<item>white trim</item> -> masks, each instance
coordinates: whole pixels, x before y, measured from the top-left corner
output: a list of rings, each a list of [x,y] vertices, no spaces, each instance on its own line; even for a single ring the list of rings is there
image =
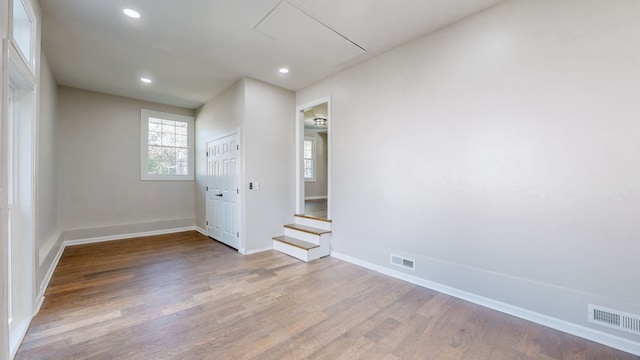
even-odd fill
[[[195,231],[196,231],[203,235],[208,237],[210,235],[208,235],[206,230],[198,226],[195,226]]]
[[[72,240],[68,240],[64,241],[64,246],[72,246],[111,241],[118,240],[122,240],[141,237],[159,235],[175,233],[189,231],[197,231],[196,226],[190,226],[188,227],[176,228],[133,233],[115,235],[89,238]]]
[[[195,118],[193,117],[145,109],[141,109],[140,168],[140,172],[141,180],[171,180],[190,181],[194,180],[195,160],[194,151],[195,153]],[[182,122],[188,124],[188,162],[187,175],[174,175],[152,174],[148,174],[148,143],[149,121],[150,117]]]
[[[296,213],[304,213],[304,192],[305,180],[303,175],[304,165],[303,151],[304,135],[304,110],[325,103],[327,104],[327,159],[327,194],[328,198],[327,209],[327,217],[331,219],[331,173],[332,155],[331,144],[332,134],[331,96],[325,96],[309,102],[296,106],[295,127],[295,148],[296,164],[295,168],[296,200]]]
[[[57,231],[54,235],[50,237],[48,241],[42,246],[38,252],[38,260],[39,266],[41,266],[46,258],[49,254],[53,248],[56,243],[60,240],[62,235],[62,231]]]
[[[271,246],[267,247],[258,249],[253,249],[249,250],[242,248],[243,249],[239,249],[239,252],[244,255],[250,255],[267,251],[273,250],[273,247]]]
[[[330,256],[374,271],[427,288],[476,304],[510,315],[561,331],[573,335],[611,347],[632,354],[640,356],[640,348],[637,342],[602,332],[518,307],[461,290],[403,273],[399,271],[384,267],[340,253],[332,251]]]
[[[35,315],[35,312],[30,319],[22,321],[19,325],[15,326],[19,328],[19,333],[17,337],[13,339],[9,338],[11,352],[10,355],[10,359],[14,359],[19,349],[19,348],[23,341],[29,328],[30,324],[32,320]]]
[[[37,305],[34,314],[38,313],[43,302],[45,297],[44,295],[63,253],[65,248],[64,241],[60,246],[57,253],[53,260],[51,265],[47,271],[40,287],[38,296],[37,301]]]

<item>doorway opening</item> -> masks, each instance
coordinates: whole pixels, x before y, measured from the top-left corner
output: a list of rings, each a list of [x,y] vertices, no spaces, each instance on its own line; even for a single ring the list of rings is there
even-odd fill
[[[304,216],[321,219],[331,219],[331,175],[331,115],[331,106],[329,96],[297,107],[296,112],[296,198],[296,213]]]

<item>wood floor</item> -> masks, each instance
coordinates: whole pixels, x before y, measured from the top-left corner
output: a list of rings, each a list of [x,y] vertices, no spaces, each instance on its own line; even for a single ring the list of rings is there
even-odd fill
[[[66,249],[49,286],[42,309],[34,319],[16,359],[339,359],[471,359],[476,360],[633,359],[637,357],[404,282],[330,257],[307,264],[273,251],[246,256],[195,232],[182,233],[70,247]]]
[[[305,208],[304,215],[324,219],[328,219],[327,215],[328,215],[327,199],[319,199],[315,200],[305,200],[304,207]]]

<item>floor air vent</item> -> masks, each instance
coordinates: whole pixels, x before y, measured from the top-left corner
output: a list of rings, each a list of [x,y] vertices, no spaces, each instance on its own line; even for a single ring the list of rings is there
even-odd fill
[[[397,255],[393,254],[391,254],[391,264],[407,269],[415,271],[415,260]]]
[[[593,323],[598,324],[630,333],[640,335],[640,315],[635,315],[603,307],[590,304],[588,307],[589,311],[589,316],[588,320]]]

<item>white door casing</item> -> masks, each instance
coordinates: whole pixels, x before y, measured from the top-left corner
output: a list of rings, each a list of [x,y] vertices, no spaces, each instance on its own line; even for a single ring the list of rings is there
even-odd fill
[[[207,233],[211,237],[234,248],[239,249],[239,182],[240,159],[239,137],[238,132],[207,143],[207,184],[206,192],[207,214]]]
[[[29,326],[35,306],[35,182],[34,169],[35,157],[36,87],[33,77],[27,72],[28,68],[17,64],[10,54],[16,54],[10,51],[9,84],[7,98],[8,108],[5,126],[7,130],[6,138],[7,154],[6,162],[7,184],[7,223],[6,234],[8,255],[7,259],[8,281],[8,328],[10,357],[15,354]]]
[[[331,147],[332,135],[332,125],[333,121],[331,114],[331,96],[327,96],[298,106],[296,106],[296,123],[295,121],[296,140],[296,214],[304,214],[305,206],[304,153],[304,111],[315,106],[323,104],[327,104],[327,160],[327,218],[332,219],[331,206],[331,192],[332,188],[331,183],[331,173],[332,151]]]

